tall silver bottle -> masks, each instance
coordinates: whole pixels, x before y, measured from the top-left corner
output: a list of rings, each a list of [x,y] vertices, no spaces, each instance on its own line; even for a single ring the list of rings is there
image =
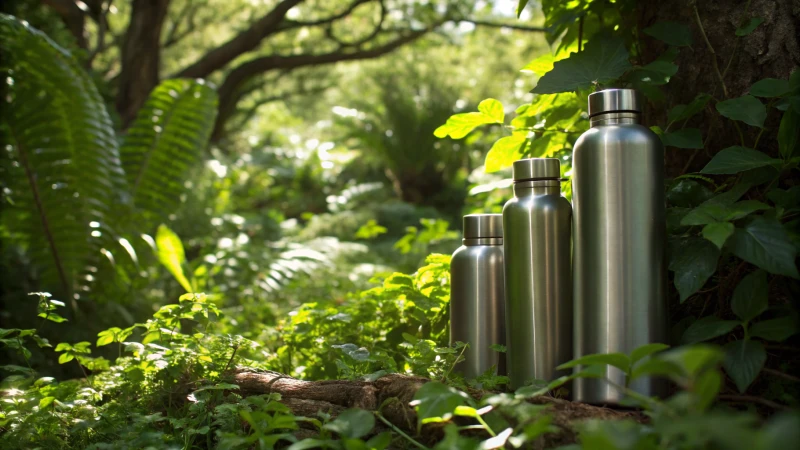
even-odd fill
[[[575,357],[596,353],[628,352],[644,344],[666,341],[665,266],[665,248],[664,149],[657,135],[640,123],[643,101],[636,91],[628,89],[610,89],[589,95],[590,129],[579,137],[574,147],[573,162],[575,339]],[[577,379],[574,386],[574,400],[592,403],[618,403],[624,395],[602,379]],[[630,386],[635,391],[648,396],[661,394],[663,386],[655,380],[639,379]],[[609,365],[606,375],[613,382],[624,386],[624,374]]]
[[[573,343],[571,256],[570,245],[572,212],[570,204],[560,193],[560,163],[558,159],[537,158],[517,161],[513,165],[514,197],[505,204],[503,214],[505,261],[507,351],[506,355],[511,387],[515,389],[535,380],[551,380],[560,375],[554,368],[572,359]]]
[[[464,354],[465,360],[454,368],[467,378],[475,378],[494,367],[497,373],[504,374],[505,368],[504,354],[490,348],[494,344],[503,345],[505,341],[504,319],[503,226],[501,214],[475,214],[463,216],[463,245],[454,252],[451,261],[450,336],[451,345],[458,341],[468,343],[469,347]]]

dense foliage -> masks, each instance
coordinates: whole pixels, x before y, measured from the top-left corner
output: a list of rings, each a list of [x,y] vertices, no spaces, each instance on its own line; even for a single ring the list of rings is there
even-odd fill
[[[542,397],[564,397],[574,377],[597,377],[608,364],[625,373],[626,405],[644,412],[622,420],[593,419],[576,423],[578,449],[788,448],[799,439],[798,284],[800,69],[783,78],[762,78],[741,92],[733,91],[731,62],[766,20],[739,4],[733,54],[715,54],[697,4],[689,2],[690,22],[658,20],[641,26],[637,1],[508,2],[274,1],[265,17],[256,2],[209,2],[153,2],[164,12],[165,32],[156,35],[157,56],[139,61],[145,73],[138,78],[123,33],[144,43],[147,37],[132,18],[143,17],[142,3],[86,2],[85,18],[96,24],[76,34],[70,21],[36,2],[14,1],[20,18],[0,15],[3,84],[0,169],[0,350],[2,357],[1,448],[405,448],[472,449],[535,447],[563,428]],[[458,244],[459,233],[450,229],[468,212],[498,212],[509,195],[509,166],[526,156],[559,158],[568,180],[572,145],[589,124],[585,109],[587,93],[608,86],[632,86],[645,94],[656,113],[645,116],[668,150],[667,186],[672,339],[624,354],[588,355],[561,367],[583,366],[576,374],[508,391],[506,378],[489,373],[469,381],[452,371],[465,345],[448,341],[449,254]],[[235,372],[277,371],[303,380],[377,380],[388,374],[406,373],[431,379],[415,394],[416,433],[403,431],[384,416],[388,400],[374,411],[350,409],[339,414],[294,415],[278,394],[249,395],[233,382]],[[668,92],[702,48],[712,56],[713,87],[680,104]],[[667,377],[674,388],[667,399],[643,398],[626,385],[641,376]],[[418,32],[391,58],[332,70],[330,62],[369,54]],[[495,10],[511,2],[522,22],[500,21],[520,29],[499,28]],[[242,73],[264,61],[316,61],[307,65]],[[232,47],[239,51],[211,72],[200,67]],[[152,78],[145,69],[154,60],[158,70],[191,78]],[[423,442],[421,430],[441,427],[439,442]],[[284,11],[278,22],[264,22],[274,11]],[[257,31],[263,34],[256,43],[243,43]],[[225,22],[240,19],[242,30]]]

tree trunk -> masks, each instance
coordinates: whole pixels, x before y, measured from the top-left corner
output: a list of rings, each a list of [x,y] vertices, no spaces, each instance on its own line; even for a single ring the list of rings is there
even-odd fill
[[[764,78],[788,79],[790,74],[800,63],[800,44],[797,39],[800,28],[800,0],[720,0],[710,1],[680,0],[678,1],[640,2],[639,28],[644,29],[659,21],[675,21],[689,26],[692,31],[693,44],[691,49],[682,48],[676,62],[680,69],[665,88],[666,104],[645,113],[644,122],[649,125],[667,123],[666,115],[670,108],[678,104],[689,104],[698,93],[710,93],[718,100],[746,95],[753,83]],[[686,126],[700,128],[706,142],[705,148],[697,151],[671,149],[667,153],[667,175],[673,177],[683,173],[699,171],[720,149],[740,144],[738,131],[732,121],[720,118],[712,100],[704,112],[689,121]],[[778,154],[776,135],[781,115],[771,108],[765,125],[766,130],[759,141],[759,149],[774,156]],[[653,60],[666,49],[665,44],[642,35],[644,62]],[[748,20],[759,16],[765,20],[749,36],[737,37],[734,31]],[[753,147],[759,132],[757,128],[739,122],[744,138],[744,146]],[[718,76],[723,74],[724,92]],[[715,57],[719,75],[714,64]],[[702,28],[698,24],[698,15]]]
[[[423,426],[418,436],[416,426],[417,418],[413,407],[409,406],[417,390],[429,380],[424,378],[395,374],[384,376],[373,382],[337,380],[321,381],[303,381],[275,372],[266,371],[256,372],[241,367],[235,372],[233,383],[241,388],[236,392],[244,396],[277,393],[281,394],[281,402],[290,408],[293,414],[300,416],[315,416],[319,410],[334,416],[349,408],[358,408],[378,412],[394,426],[413,436],[425,444],[433,445],[443,438],[443,424],[430,424]],[[645,416],[637,412],[621,411],[548,397],[539,397],[529,400],[533,403],[550,405],[548,412],[553,418],[553,424],[559,428],[558,432],[543,436],[534,444],[534,448],[549,448],[575,443],[577,438],[574,428],[575,423],[588,419],[631,419],[639,421],[645,420]],[[491,392],[474,391],[469,393],[477,400]],[[371,434],[376,434],[387,429],[381,421]],[[302,437],[307,437],[309,433],[304,433]]]
[[[128,127],[147,98],[149,94],[157,85],[159,81],[160,57],[161,46],[160,39],[170,0],[133,0],[131,18],[121,50],[121,69],[119,79],[119,86],[116,101],[116,108],[119,115],[123,129]]]

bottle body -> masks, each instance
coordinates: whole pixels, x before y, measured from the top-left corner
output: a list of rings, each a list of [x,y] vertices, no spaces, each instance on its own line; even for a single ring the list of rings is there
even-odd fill
[[[536,380],[549,381],[561,375],[554,368],[572,359],[573,348],[570,243],[572,210],[569,202],[560,195],[560,181],[556,179],[520,181],[514,183],[514,197],[505,204],[503,212],[506,294],[507,365],[511,388],[515,389]]]
[[[453,369],[468,378],[475,378],[494,367],[496,373],[502,374],[505,368],[504,354],[492,349],[492,344],[503,345],[505,341],[504,320],[504,293],[503,270],[504,260],[502,238],[486,238],[482,239],[464,239],[465,243],[475,245],[463,245],[454,252],[451,261],[450,344],[460,341],[468,343],[469,347],[464,352],[464,360]]]
[[[664,149],[657,135],[638,123],[639,114],[627,112],[614,112],[592,117],[592,127],[577,140],[573,154],[574,265],[575,331],[575,357],[596,353],[629,352],[641,345],[666,341],[666,281],[665,248],[666,233],[664,187]],[[576,379],[574,387],[575,400],[590,403],[618,403],[624,395],[603,379]],[[649,396],[662,394],[663,384],[643,377],[629,386],[638,393]],[[625,385],[624,373],[608,365],[606,376],[617,385]]]

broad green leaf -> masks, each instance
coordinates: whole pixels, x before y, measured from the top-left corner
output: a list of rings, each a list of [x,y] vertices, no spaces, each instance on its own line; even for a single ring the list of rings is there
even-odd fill
[[[721,388],[723,380],[720,372],[715,370],[710,370],[699,375],[692,385],[692,390],[697,398],[697,408],[701,411],[705,411],[715,400]]]
[[[632,368],[630,380],[632,381],[644,376],[659,376],[678,377],[684,374],[682,367],[674,362],[655,358],[650,359],[644,360]]]
[[[653,354],[664,350],[670,347],[666,344],[658,343],[651,343],[639,347],[632,351],[630,356],[631,364],[635,364],[642,359]]]
[[[734,225],[729,222],[718,222],[705,225],[702,231],[702,234],[704,238],[710,241],[721,250],[727,240],[733,233],[735,229]]]
[[[456,407],[464,405],[467,397],[466,394],[444,384],[437,382],[430,382],[423,385],[415,394],[411,406],[416,406],[419,423],[423,424],[434,421],[445,420],[452,415]]]
[[[800,278],[795,261],[797,250],[780,222],[773,218],[757,217],[743,228],[737,228],[728,242],[728,246],[736,256],[771,273],[789,276],[795,278]]]
[[[631,363],[630,359],[627,355],[620,353],[610,353],[606,354],[592,354],[583,356],[561,365],[556,368],[559,370],[571,368],[581,365],[587,366],[590,365],[610,365],[620,369],[624,372],[628,371]]]
[[[375,422],[374,415],[370,412],[362,409],[353,408],[344,411],[332,421],[322,426],[326,429],[337,433],[341,436],[354,439],[360,438],[366,435],[374,428]]]
[[[55,398],[56,397],[50,396],[46,396],[48,397],[43,397],[39,402],[39,410],[43,410],[50,406],[54,402]]]
[[[185,252],[180,238],[170,229],[165,225],[159,225],[156,237],[157,251],[159,260],[175,278],[188,293],[193,291],[191,284],[185,275],[182,266],[185,261]]]
[[[671,122],[682,121],[690,118],[702,111],[711,98],[711,96],[705,93],[701,93],[691,102],[687,105],[683,105],[681,104],[677,105],[670,110],[668,114],[668,120]]]
[[[790,91],[789,81],[780,79],[770,78],[765,78],[753,84],[750,89],[751,96],[769,98],[782,96]]]
[[[768,305],[768,298],[766,273],[760,269],[742,278],[734,291],[731,307],[734,313],[744,322],[748,322],[755,318],[766,310]]]
[[[59,364],[64,364],[68,362],[73,360],[75,357],[72,353],[63,353],[59,356],[58,360]]]
[[[713,315],[704,317],[694,322],[684,333],[682,337],[682,343],[687,344],[693,344],[705,341],[727,334],[741,324],[737,321],[723,320]]]
[[[383,450],[387,448],[391,445],[392,440],[392,436],[391,432],[387,431],[379,434],[369,439],[366,444],[369,449],[374,450]]]
[[[692,345],[685,345],[659,354],[658,359],[675,363],[679,365],[688,376],[693,377],[704,369],[714,366],[723,360],[725,355],[718,347],[705,344],[696,344]]]
[[[516,13],[518,19],[521,16],[522,12],[528,3],[529,0],[518,0],[518,3]]]
[[[703,148],[702,136],[700,130],[695,128],[687,128],[662,135],[661,138],[664,145],[678,148],[693,149],[699,149]]]
[[[492,98],[482,100],[478,106],[479,113],[480,112],[491,118],[495,122],[500,123],[504,123],[504,110],[503,106],[501,102],[497,100]]]
[[[679,67],[670,61],[661,60],[657,60],[633,71],[630,75],[631,81],[635,83],[646,83],[652,85],[663,85],[669,82],[670,78],[676,74]]]
[[[736,36],[742,37],[748,35],[757,28],[760,24],[764,22],[765,19],[761,17],[756,17],[749,19],[747,23],[742,26],[737,28],[735,32]]]
[[[515,133],[510,136],[504,137],[496,141],[486,156],[485,163],[485,172],[490,173],[498,171],[512,166],[513,162],[523,158],[523,151],[528,141],[526,133]]]
[[[699,290],[716,270],[719,256],[719,249],[712,243],[704,239],[690,238],[682,242],[672,253],[669,270],[675,272],[674,283],[679,293],[681,302]]]
[[[752,149],[739,146],[733,146],[724,149],[715,155],[712,159],[701,171],[701,173],[710,174],[736,174],[748,170],[766,166],[783,164],[781,160],[775,159],[759,151]]]
[[[770,341],[781,342],[800,331],[797,320],[791,316],[784,316],[779,318],[760,321],[752,324],[749,330],[750,337],[758,337]]]
[[[735,383],[740,392],[745,392],[759,374],[765,363],[767,355],[763,346],[760,342],[749,340],[738,340],[730,343],[725,346],[726,355],[725,356],[724,367],[727,373]]]
[[[787,160],[791,158],[796,152],[800,138],[800,110],[796,110],[792,107],[784,113],[779,127],[778,136],[779,150],[782,157]]]
[[[756,127],[762,127],[766,118],[766,108],[758,99],[750,95],[745,95],[740,97],[722,101],[716,104],[717,111],[722,115],[730,119],[743,122]]]
[[[550,53],[545,53],[530,62],[521,69],[521,71],[527,71],[532,72],[541,77],[548,72],[552,70],[555,62],[566,58],[569,55],[565,55],[558,57]]]
[[[530,92],[542,94],[576,91],[617,79],[631,67],[628,58],[628,53],[621,38],[616,37],[598,36],[587,43],[583,51],[571,54],[568,58],[554,63],[553,69],[542,77],[535,88]]]
[[[38,314],[38,317],[45,318],[47,319],[45,320],[51,321],[57,323],[61,323],[66,321],[69,320],[65,318],[56,313],[52,312],[43,312]]]
[[[661,21],[654,24],[654,25],[643,30],[644,33],[673,46],[692,46],[692,41],[691,31],[688,26],[682,23],[667,21]]]

